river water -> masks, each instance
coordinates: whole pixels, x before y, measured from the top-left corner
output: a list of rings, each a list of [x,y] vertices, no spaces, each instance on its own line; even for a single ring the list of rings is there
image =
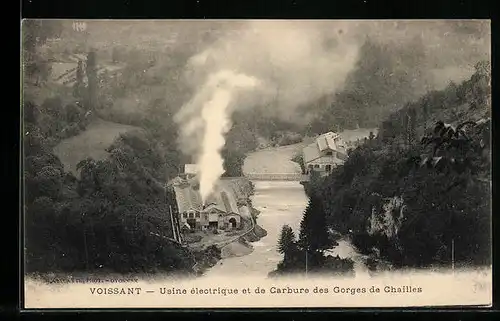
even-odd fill
[[[253,206],[260,211],[257,221],[258,224],[267,231],[267,235],[258,241],[251,243],[254,249],[252,253],[241,257],[232,257],[223,259],[215,266],[208,270],[205,274],[207,276],[220,276],[250,274],[267,277],[268,273],[275,269],[282,257],[277,251],[277,242],[283,225],[287,224],[298,234],[299,227],[303,212],[306,207],[308,200],[304,192],[303,186],[299,182],[283,181],[255,181],[255,193],[252,198]]]
[[[260,277],[267,277],[269,272],[275,270],[282,257],[277,251],[277,243],[283,225],[287,224],[293,229],[297,238],[301,220],[308,201],[304,188],[299,182],[289,181],[254,181],[255,191],[252,199],[253,206],[261,212],[257,219],[257,223],[267,231],[267,235],[258,241],[251,243],[254,249],[252,253],[244,256],[224,258],[215,266],[204,273],[209,277],[233,275],[252,275]],[[300,165],[290,160],[296,155],[302,151],[303,143],[293,145],[264,149],[252,153],[245,159],[243,171],[247,173],[301,173]],[[343,258],[351,258],[355,263],[355,269],[356,275],[368,273],[362,258],[348,240],[341,240],[338,246],[331,250],[328,254],[337,255]]]
[[[255,193],[252,199],[254,207],[261,212],[257,219],[257,223],[267,231],[267,236],[256,242],[251,243],[254,249],[252,253],[244,256],[225,258],[205,273],[205,277],[240,275],[267,277],[268,273],[276,269],[277,265],[282,259],[282,255],[277,252],[277,243],[283,225],[288,224],[298,237],[301,218],[308,202],[303,186],[299,182],[281,181],[255,181]],[[338,246],[331,250],[329,254],[352,258],[355,262],[356,275],[367,272],[360,256],[347,240],[341,240]]]

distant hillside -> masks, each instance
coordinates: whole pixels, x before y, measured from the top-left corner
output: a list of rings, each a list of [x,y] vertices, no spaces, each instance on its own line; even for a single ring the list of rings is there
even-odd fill
[[[375,135],[377,134],[378,130],[377,128],[360,128],[358,129],[353,129],[351,130],[347,129],[339,133],[339,134],[344,142],[354,142],[359,139],[363,139],[366,137],[368,138],[371,132]]]
[[[103,160],[107,158],[109,154],[106,150],[121,134],[132,131],[139,130],[143,130],[138,127],[130,126],[97,119],[91,123],[85,131],[76,136],[71,137],[60,142],[54,149],[54,154],[59,157],[64,166],[64,170],[76,174],[76,166],[80,161],[90,157],[96,160]]]
[[[438,91],[431,91],[417,100],[408,104],[401,109],[391,114],[382,124],[380,131],[380,137],[391,140],[394,139],[400,139],[407,136],[408,119],[414,118],[410,121],[414,127],[414,136],[419,137],[435,125],[437,121],[442,121],[456,126],[458,124],[465,121],[478,121],[482,119],[487,119],[491,117],[491,89],[490,85],[491,77],[490,62],[479,62],[475,67],[476,71],[470,78],[458,84],[451,82],[445,89]]]
[[[67,86],[69,87],[74,86],[76,79],[76,73],[78,64],[78,60],[71,62],[66,62],[56,61],[51,64],[51,77],[50,81],[54,82],[58,84]],[[99,64],[97,67],[97,74],[101,75],[106,72],[114,75],[121,70],[125,68],[125,64]],[[80,57],[79,59],[82,61],[86,61],[86,57]],[[86,77],[84,77],[84,83],[88,83]]]
[[[175,204],[172,193],[164,188],[164,180],[175,176],[179,170],[180,158],[176,143],[176,128],[165,101],[156,101],[146,89],[155,84],[159,87],[164,70],[157,71],[158,78],[143,71],[149,61],[146,56],[145,64],[109,57],[97,47],[97,59],[84,48],[90,43],[82,41],[47,41],[52,35],[35,22],[23,38],[26,48],[24,53],[28,57],[23,76],[24,164],[26,236],[26,269],[27,273],[94,271],[127,273],[154,272],[191,274],[194,261],[192,253],[172,242],[172,225],[165,217],[170,206]],[[79,86],[72,86],[76,64],[74,57],[92,65],[89,69],[83,68],[84,77],[78,79]],[[122,103],[127,101],[131,108],[139,102],[144,102],[149,111],[140,115],[123,112]],[[125,74],[121,77],[114,77],[121,72]],[[151,100],[157,104],[149,106]],[[90,77],[90,84],[85,79]]]

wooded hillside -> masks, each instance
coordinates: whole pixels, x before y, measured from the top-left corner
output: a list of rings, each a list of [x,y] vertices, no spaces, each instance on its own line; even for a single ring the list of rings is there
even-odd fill
[[[50,62],[40,49],[51,35],[51,28],[41,28],[38,20],[24,30],[24,47],[27,65],[24,75],[23,127],[24,163],[24,190],[26,269],[27,273],[92,271],[121,272],[192,272],[194,258],[190,252],[171,241],[172,229],[169,213],[170,206],[176,208],[172,192],[166,189],[166,182],[177,174],[181,162],[176,140],[177,130],[165,101],[148,104],[149,112],[137,117],[124,113],[111,113],[111,103],[122,94],[111,84],[112,78],[98,76],[94,68],[99,62],[99,56],[90,51],[79,65],[74,86],[61,86],[50,80]],[[97,135],[88,135],[100,117],[116,125]],[[68,154],[81,143],[80,150],[103,157],[75,159],[78,153]],[[70,173],[52,150],[57,146],[56,153],[67,155],[63,159],[77,166]],[[109,145],[95,144],[99,150],[87,150],[92,147],[89,138],[98,143],[108,140]],[[137,130],[129,131],[133,127],[121,126],[119,132],[117,123],[134,125]],[[68,139],[74,139],[70,150],[64,143]],[[133,83],[125,83],[125,90],[132,88]],[[46,97],[39,104],[40,97]]]
[[[489,62],[481,62],[476,65],[476,72],[471,78],[459,84],[451,83],[445,90],[429,92],[421,98],[389,116],[382,124],[378,137],[352,151],[345,165],[337,168],[324,180],[316,179],[311,193],[320,197],[326,213],[329,226],[341,233],[349,236],[360,251],[384,258],[397,266],[419,267],[433,265],[451,266],[452,256],[456,264],[478,265],[491,263],[491,146],[490,141],[491,119],[490,83],[491,77]]]

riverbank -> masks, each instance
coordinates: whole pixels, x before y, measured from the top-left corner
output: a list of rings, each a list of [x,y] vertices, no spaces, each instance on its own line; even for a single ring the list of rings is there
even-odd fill
[[[247,255],[253,252],[254,248],[252,244],[253,242],[257,242],[264,237],[267,236],[267,231],[257,224],[255,224],[252,230],[231,243],[229,243],[221,248],[221,258],[223,259],[233,257],[238,257],[242,256]]]

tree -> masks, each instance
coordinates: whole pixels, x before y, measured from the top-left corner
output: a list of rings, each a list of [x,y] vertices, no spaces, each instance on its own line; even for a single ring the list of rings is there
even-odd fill
[[[407,118],[406,127],[406,134],[407,142],[408,146],[412,146],[414,144],[416,137],[416,124],[417,118],[416,120],[417,114],[416,109],[412,107],[410,107],[406,114],[406,120]]]
[[[77,166],[78,178],[64,172],[64,166],[51,150],[50,141],[56,133],[41,129],[42,124],[46,129],[55,128],[54,123],[64,124],[66,129],[76,124],[84,112],[75,103],[64,106],[65,113],[60,113],[62,104],[59,99],[48,99],[39,110],[33,103],[26,102],[24,114],[27,120],[23,142],[25,149],[24,175],[27,246],[26,267],[27,272],[68,271],[88,271],[103,270],[119,272],[164,272],[191,271],[194,261],[188,250],[171,244],[172,228],[170,220],[164,220],[171,204],[175,209],[175,195],[164,188],[165,180],[171,179],[172,171],[166,167],[178,168],[177,155],[172,156],[169,149],[175,150],[174,128],[169,127],[173,122],[168,116],[153,121],[169,128],[156,127],[153,134],[149,128],[135,133],[124,134],[109,147],[110,158],[103,160],[84,159]],[[163,119],[170,119],[168,123]]]
[[[312,194],[308,205],[304,213],[304,215],[300,225],[299,244],[302,249],[313,254],[321,253],[325,250],[330,248],[333,244],[332,240],[330,239],[327,227],[326,217],[321,198],[314,194]]]
[[[302,174],[306,174],[306,170],[303,158],[303,155],[300,153],[296,155],[292,158],[292,161],[298,164],[301,168]]]
[[[62,164],[56,162],[52,163],[51,154],[47,154],[37,157],[30,157],[26,159],[26,167],[29,175],[26,176],[26,183],[30,186],[30,190],[26,192],[27,199],[33,199],[36,197],[45,196],[55,200],[58,196],[63,186],[63,169]]]
[[[482,76],[491,77],[491,62],[489,61],[479,61],[475,66],[475,70],[478,75]]]
[[[84,86],[83,77],[84,77],[83,62],[79,59],[76,73],[76,77],[73,89],[73,96],[80,101],[84,100],[83,99]]]
[[[87,109],[91,110],[96,108],[97,100],[97,69],[96,54],[93,50],[87,53],[86,72],[88,84],[87,97]]]
[[[279,253],[284,255],[284,260],[286,263],[289,259],[290,255],[294,252],[295,246],[295,237],[294,233],[292,229],[289,225],[284,225],[281,232],[278,243],[278,251]]]
[[[83,117],[83,113],[80,109],[80,108],[73,104],[68,104],[66,107],[66,121],[69,123],[79,123]]]
[[[59,36],[63,27],[59,21],[45,20],[25,20],[22,25],[23,39],[23,61],[25,77],[33,82],[37,86],[48,79],[51,70],[50,65],[47,60],[43,58],[38,50],[39,47],[46,43],[47,39]]]
[[[58,95],[54,97],[45,99],[41,106],[42,111],[46,113],[55,119],[59,119],[64,113],[63,104],[61,99]]]
[[[488,61],[481,61],[475,65],[476,73],[472,76],[470,86],[468,93],[471,99],[470,104],[473,108],[491,104],[490,100],[491,98],[491,63]]]
[[[487,66],[478,68],[476,75],[456,86],[452,84],[443,90],[428,92],[425,96],[390,114],[379,128],[380,141],[375,144],[362,145],[351,152],[343,166],[338,166],[312,189],[320,192],[308,193],[312,197],[303,219],[298,243],[301,250],[310,248],[320,229],[305,228],[313,225],[311,217],[314,209],[323,206],[329,227],[342,234],[350,234],[352,242],[360,252],[387,260],[395,266],[409,266],[414,267],[445,264],[449,267],[452,260],[461,264],[484,264],[490,260],[491,214],[491,165],[489,101],[485,100],[488,95]],[[415,144],[416,135],[428,131],[434,131],[422,139],[422,144]],[[479,108],[472,113],[468,111],[462,112],[474,100]],[[308,268],[312,268],[312,256],[302,252],[300,259],[308,258]],[[394,196],[401,197],[401,205],[386,203]],[[366,228],[374,222],[379,232]],[[314,200],[315,195],[321,196],[322,204]],[[408,148],[401,148],[401,142],[410,143]],[[396,226],[398,232],[387,235]],[[432,119],[441,120],[435,124],[429,123]]]

